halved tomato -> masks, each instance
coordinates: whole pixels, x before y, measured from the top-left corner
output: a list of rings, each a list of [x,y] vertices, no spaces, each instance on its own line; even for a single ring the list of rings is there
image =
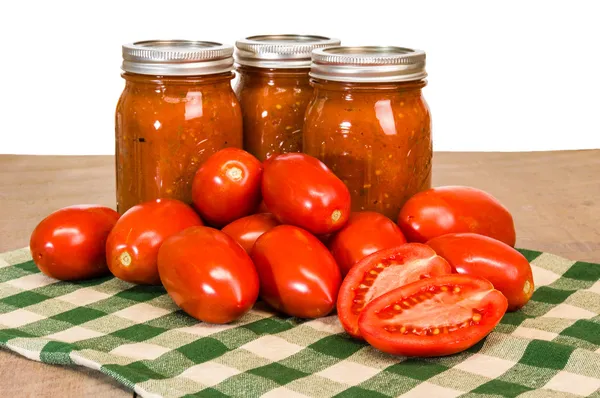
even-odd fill
[[[423,278],[451,273],[451,267],[444,259],[437,255],[433,249],[426,245],[418,243],[411,243],[376,252],[364,258],[350,269],[341,286],[337,303],[337,310],[339,318],[345,330],[354,337],[361,338],[358,323],[358,318],[364,307],[372,300],[389,291]]]
[[[417,281],[391,291],[370,302],[361,313],[358,322],[360,331],[365,340],[374,347],[388,354],[425,357],[450,355],[467,349],[486,337],[494,328],[507,310],[507,300],[490,282],[482,278],[466,275],[450,274]]]

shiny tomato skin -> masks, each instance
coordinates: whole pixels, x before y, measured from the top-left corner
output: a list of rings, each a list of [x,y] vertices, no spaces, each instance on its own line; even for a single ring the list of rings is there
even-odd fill
[[[373,253],[359,261],[349,272],[344,279],[340,288],[337,304],[338,316],[343,327],[350,335],[356,338],[361,338],[358,323],[360,313],[369,302],[387,292],[406,284],[425,278],[452,273],[452,269],[448,262],[438,255],[428,246],[420,243],[409,243]]]
[[[492,283],[496,289],[503,293],[508,301],[508,311],[514,311],[524,306],[532,296],[534,289],[534,284],[531,266],[525,257],[511,246],[490,237],[472,233],[457,233],[444,235],[433,239],[427,242],[437,253],[448,261],[455,272],[483,277]]]
[[[258,296],[259,283],[257,274],[251,259],[241,246],[225,233],[212,228],[200,226],[189,228],[165,240],[158,253],[158,269],[163,285],[174,302],[189,315],[201,321],[218,324],[228,323],[237,319],[251,309]]]
[[[263,170],[261,162],[248,152],[237,148],[225,148],[212,155],[200,166],[195,175],[192,185],[192,198],[194,206],[205,221],[209,224],[219,228],[239,218],[252,214],[258,206],[261,199],[261,182]]]
[[[106,264],[105,245],[108,235],[119,218],[119,214],[112,209],[98,205],[78,205],[64,208],[52,213],[41,221],[34,230],[30,238],[30,249],[33,261],[43,274],[53,278],[66,281],[88,279],[108,274],[110,273]]]
[[[329,247],[344,277],[358,261],[377,251],[397,246],[406,243],[406,239],[400,229],[391,219],[379,213],[366,211],[352,213],[347,224],[333,236],[329,242]]]
[[[111,272],[118,278],[131,283],[157,285],[161,283],[157,267],[157,257],[159,248],[165,239],[189,227],[203,225],[202,221],[191,207],[180,201],[173,199],[158,199],[134,206],[123,214],[111,232],[106,243],[106,259]]]
[[[327,315],[334,309],[341,280],[341,275],[333,257],[324,245],[315,237],[308,232],[300,228],[287,225],[280,225],[263,234],[256,242],[252,251],[252,257],[260,279],[260,295],[263,300],[277,310],[289,315],[301,318],[315,318]]]
[[[288,153],[269,158],[264,163],[264,172],[262,184],[262,194],[266,205],[282,224],[288,224],[300,227],[316,235],[328,234],[342,228],[347,221],[350,214],[350,194],[345,184],[326,167],[324,163],[313,157],[300,153]]]
[[[379,350],[389,354],[420,357],[446,356],[466,350],[487,336],[501,320],[507,309],[507,299],[485,279],[469,275],[449,274],[417,281],[391,291],[370,302],[361,313],[359,319],[359,328],[362,335],[368,343]]]
[[[222,229],[222,231],[231,237],[244,248],[244,249],[249,255],[256,241],[261,235],[270,230],[279,224],[276,218],[270,213],[260,213],[241,218],[229,224]]]
[[[486,192],[476,188],[461,186],[445,186],[430,189],[416,194],[407,201],[400,212],[398,222],[408,241],[424,243],[433,238],[450,233],[472,232],[492,237],[514,247],[516,239],[515,229],[512,214],[495,198]]]

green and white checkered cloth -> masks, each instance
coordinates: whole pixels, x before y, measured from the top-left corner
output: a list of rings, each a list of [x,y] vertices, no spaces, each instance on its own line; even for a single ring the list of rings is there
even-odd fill
[[[383,354],[345,334],[336,316],[307,321],[277,316],[259,304],[239,321],[229,325],[212,325],[200,323],[178,310],[161,287],[136,286],[111,277],[74,283],[56,281],[41,274],[31,260],[28,249],[0,254],[0,345],[31,359],[54,364],[86,366],[113,377],[142,396],[271,397],[466,397],[493,396],[546,397],[600,396],[600,265],[567,260],[551,254],[521,250],[532,263],[536,290],[531,301],[520,311],[506,314],[495,330],[483,341],[465,352],[444,358],[410,359]]]

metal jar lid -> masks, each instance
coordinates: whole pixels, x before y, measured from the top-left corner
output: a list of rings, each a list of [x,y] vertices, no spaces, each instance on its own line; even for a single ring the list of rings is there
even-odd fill
[[[424,79],[427,75],[425,68],[426,54],[420,50],[392,46],[382,47],[374,46],[352,47],[339,46],[322,49],[313,50],[310,76],[319,79],[334,81],[368,83],[414,81]]]
[[[228,72],[233,69],[233,46],[213,42],[180,40],[149,40],[122,45],[122,51],[123,59],[122,70],[137,74],[161,76],[188,76],[214,74]]]
[[[264,68],[310,68],[311,62],[311,52],[315,49],[340,45],[340,40],[321,36],[309,35],[281,34],[283,35],[267,35],[251,36],[236,42],[236,51],[235,55],[236,61],[240,65]]]

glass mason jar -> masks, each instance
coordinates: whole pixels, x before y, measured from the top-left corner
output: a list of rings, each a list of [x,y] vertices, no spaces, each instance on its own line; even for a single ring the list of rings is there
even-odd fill
[[[159,198],[174,198],[191,204],[191,184],[196,171],[207,157],[225,147],[242,147],[242,118],[239,104],[231,86],[233,63],[233,47],[210,42],[184,41],[147,41],[123,45],[123,77],[125,81],[125,87],[116,108],[116,171],[117,209],[121,214],[138,203]]]
[[[244,148],[262,161],[273,155],[290,152],[302,152],[302,133],[305,111],[313,92],[309,79],[311,53],[312,49],[341,44],[338,40],[319,36],[285,35],[263,35],[250,37],[236,42],[236,58],[239,80],[235,89],[242,108],[244,128]]]
[[[350,189],[353,211],[371,210],[379,212],[395,220],[406,200],[416,193],[431,187],[432,145],[430,112],[421,92],[426,83],[425,52],[397,47],[334,47],[314,51],[310,76],[315,91],[307,110],[304,128],[303,148],[305,153],[321,159]]]

